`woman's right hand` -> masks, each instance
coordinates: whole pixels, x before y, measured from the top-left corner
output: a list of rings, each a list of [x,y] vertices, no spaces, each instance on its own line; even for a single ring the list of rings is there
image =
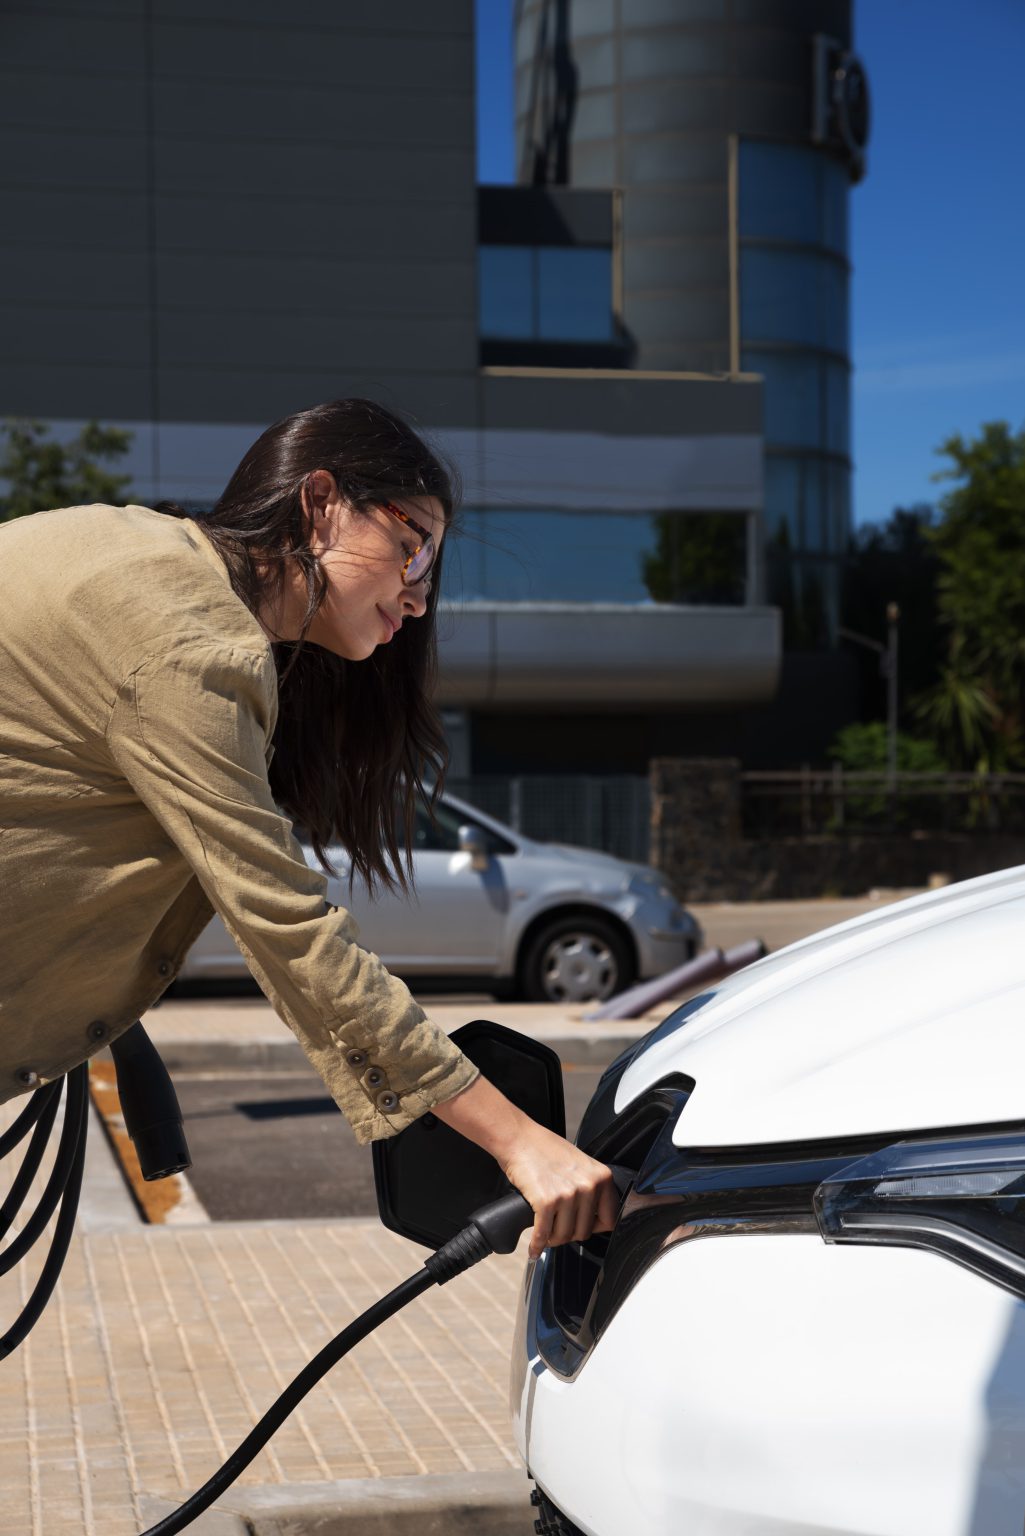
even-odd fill
[[[545,1248],[572,1241],[583,1242],[594,1232],[611,1231],[615,1225],[620,1201],[609,1167],[577,1149],[567,1140],[530,1119],[509,1156],[498,1159],[507,1178],[520,1190],[536,1214],[530,1241],[529,1258],[538,1259]]]
[[[536,1215],[528,1252],[531,1259],[539,1258],[545,1247],[585,1240],[595,1231],[611,1231],[618,1215],[619,1199],[609,1167],[577,1149],[566,1139],[531,1119],[482,1075],[457,1094],[433,1107],[433,1115],[493,1154],[508,1179],[524,1196]]]

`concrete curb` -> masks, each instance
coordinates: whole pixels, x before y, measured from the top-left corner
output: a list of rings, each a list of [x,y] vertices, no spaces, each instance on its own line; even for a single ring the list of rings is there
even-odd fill
[[[306,1060],[298,1044],[284,1040],[280,1045],[261,1042],[249,1046],[232,1039],[210,1038],[204,1041],[162,1039],[156,1035],[155,1041],[169,1073],[222,1072],[241,1069],[271,1073],[301,1070]],[[649,1024],[631,1036],[619,1035],[597,1039],[561,1036],[545,1039],[564,1062],[577,1066],[602,1069],[655,1026]]]
[[[169,1010],[159,1010],[146,1016],[146,1028],[170,1072],[234,1071],[243,1069],[273,1073],[301,1070],[306,1062],[300,1047],[283,1024],[269,1031],[262,1020],[250,1030],[206,1028],[200,1030],[181,1027]],[[659,1024],[673,1008],[667,1004],[656,1017],[591,1024],[533,1022],[521,1016],[506,1022],[497,1008],[487,1014],[552,1047],[564,1063],[602,1069]],[[469,1010],[458,1019],[438,1019],[450,1031],[473,1016]]]
[[[533,1532],[535,1514],[530,1502],[531,1483],[524,1471],[506,1471],[359,1479],[333,1483],[307,1483],[233,1490],[189,1528],[199,1536],[479,1536],[484,1529],[488,1536],[527,1536]],[[152,1524],[168,1515],[179,1506],[163,1498],[146,1498],[141,1505],[145,1519]]]

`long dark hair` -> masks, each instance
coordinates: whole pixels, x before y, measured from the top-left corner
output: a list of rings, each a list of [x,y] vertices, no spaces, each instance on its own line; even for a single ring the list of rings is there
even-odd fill
[[[441,571],[440,549],[423,618],[402,626],[390,644],[360,662],[347,661],[305,640],[327,587],[324,572],[310,545],[302,492],[312,471],[329,469],[349,506],[363,512],[383,500],[435,497],[450,524],[455,504],[454,474],[404,421],[380,404],[357,397],[329,402],[284,418],[267,429],[247,452],[212,511],[198,521],[224,559],[236,593],[254,615],[266,599],[281,592],[290,560],[303,571],[308,602],[298,641],[273,645],[278,674],[279,710],[269,782],[282,810],[304,827],[321,862],[330,869],[326,847],[338,840],[350,855],[352,876],[361,876],[372,892],[378,882],[407,889],[412,883],[411,847],[417,802],[424,798],[432,808],[443,784],[448,752],[432,697],[437,671],[436,613]]]

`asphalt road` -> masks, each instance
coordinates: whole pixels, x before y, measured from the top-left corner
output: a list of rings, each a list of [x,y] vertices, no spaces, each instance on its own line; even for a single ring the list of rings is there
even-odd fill
[[[187,1177],[212,1220],[299,1219],[377,1215],[370,1148],[359,1146],[313,1069],[271,1074],[175,1074],[175,1086],[183,1112],[193,1165]],[[563,1067],[568,1132],[572,1136],[600,1075],[598,1068]]]
[[[285,1073],[175,1074],[175,1084],[184,1112],[194,1165],[188,1177],[212,1220],[338,1217],[376,1214],[370,1149],[358,1146],[312,1068]],[[861,913],[876,910],[906,892],[887,891],[860,898],[806,902],[720,903],[694,907],[710,944],[728,948],[758,934],[772,950]],[[598,1079],[597,1069],[564,1067],[568,1129],[572,1136]],[[453,1001],[466,1007],[468,1017],[491,1000],[485,995],[456,990],[446,998],[444,983],[434,983],[432,1002]]]

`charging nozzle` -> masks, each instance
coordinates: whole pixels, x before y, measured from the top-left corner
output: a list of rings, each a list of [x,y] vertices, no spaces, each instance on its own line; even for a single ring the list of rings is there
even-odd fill
[[[169,1074],[159,1054],[139,1021],[112,1042],[110,1049],[115,1063],[118,1093],[126,1129],[134,1145],[144,1180],[154,1181],[188,1169],[191,1164],[179,1103]]]
[[[441,1286],[494,1252],[509,1253],[513,1251],[522,1232],[534,1223],[534,1213],[525,1196],[512,1189],[508,1194],[480,1208],[472,1214],[464,1228],[423,1262],[432,1280]]]
[[[512,1253],[522,1232],[534,1224],[534,1212],[525,1197],[513,1188],[509,1193],[473,1212],[464,1228],[425,1261],[425,1267],[439,1286],[445,1283],[492,1253]],[[620,1204],[633,1180],[631,1170],[617,1165],[610,1165]]]

